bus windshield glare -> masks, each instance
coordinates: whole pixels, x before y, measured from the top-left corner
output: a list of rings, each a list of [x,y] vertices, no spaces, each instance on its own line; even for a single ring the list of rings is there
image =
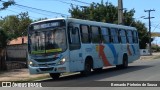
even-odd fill
[[[34,25],[30,26],[33,28],[29,30],[29,45],[28,49],[30,54],[36,55],[47,54],[57,53],[65,51],[67,47],[66,42],[66,36],[65,32],[66,28],[63,26],[58,24],[52,22],[53,23],[49,23]],[[46,25],[46,29],[45,27]]]

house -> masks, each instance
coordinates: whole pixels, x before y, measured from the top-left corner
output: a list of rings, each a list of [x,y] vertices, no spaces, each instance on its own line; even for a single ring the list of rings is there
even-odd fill
[[[25,36],[23,37],[19,37],[16,39],[11,40],[8,44],[6,50],[6,58],[7,64],[10,64],[8,65],[6,66],[10,68],[8,69],[12,68],[11,69],[24,67],[24,64],[26,68],[27,62],[27,37]]]

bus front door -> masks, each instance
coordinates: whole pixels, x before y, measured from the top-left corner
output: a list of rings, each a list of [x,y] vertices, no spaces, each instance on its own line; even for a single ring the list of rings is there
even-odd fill
[[[81,65],[82,63],[81,64],[82,60],[82,56],[81,47],[80,38],[80,34],[79,30],[78,25],[74,24],[72,24],[68,30],[69,34],[69,48],[70,52],[69,50],[70,54],[70,71],[72,72],[76,71],[80,71],[81,70],[83,65]]]

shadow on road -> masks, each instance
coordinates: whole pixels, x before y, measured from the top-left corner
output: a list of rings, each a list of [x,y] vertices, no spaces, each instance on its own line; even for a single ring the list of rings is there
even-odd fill
[[[118,69],[115,67],[108,68],[104,69],[101,71],[97,72],[93,71],[91,75],[87,77],[85,77],[80,74],[76,74],[62,77],[57,80],[53,80],[51,79],[40,81],[41,82],[51,82],[49,81],[54,82],[60,82],[71,81],[75,81],[79,80],[80,81],[85,81],[83,80],[88,81],[93,81],[102,79],[116,76],[129,73],[132,72],[145,69],[148,68],[154,67],[150,65],[142,65],[140,66],[129,66],[128,68],[124,69]]]

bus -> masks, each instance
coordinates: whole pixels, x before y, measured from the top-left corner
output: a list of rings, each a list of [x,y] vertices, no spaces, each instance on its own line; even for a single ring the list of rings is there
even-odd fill
[[[100,22],[70,18],[55,18],[53,19],[49,19],[36,22],[32,23],[29,25],[28,34],[28,65],[30,74],[36,74],[49,73],[51,77],[51,78],[55,79],[59,78],[62,73],[71,72],[81,72],[81,74],[86,75],[90,75],[93,70],[97,71],[103,69],[104,67],[115,66],[119,68],[124,68],[128,67],[128,63],[130,63],[140,58],[138,35],[136,28],[127,26],[112,24]]]

